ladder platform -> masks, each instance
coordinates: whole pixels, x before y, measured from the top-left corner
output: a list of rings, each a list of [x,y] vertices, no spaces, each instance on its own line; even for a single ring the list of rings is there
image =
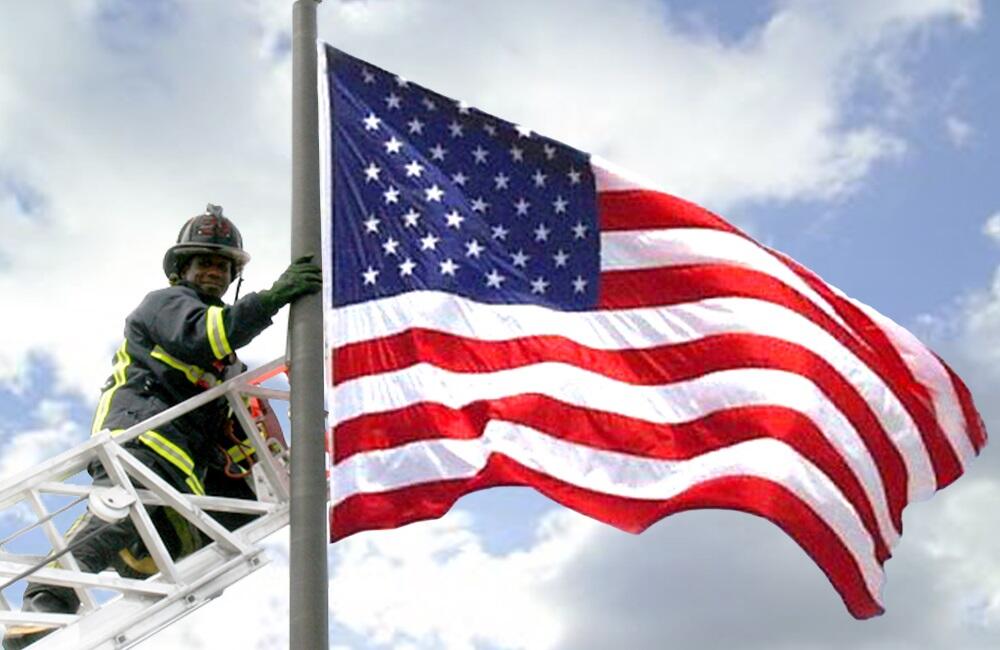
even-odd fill
[[[262,540],[289,523],[289,452],[268,400],[288,400],[288,392],[263,387],[259,384],[285,369],[283,357],[261,367],[228,380],[117,435],[105,431],[35,467],[0,482],[0,627],[40,625],[57,629],[30,646],[34,650],[61,648],[115,650],[131,647],[222,594],[225,589],[268,563]],[[124,445],[141,434],[219,398],[225,398],[257,452],[250,476],[257,500],[192,495],[179,492],[131,455]],[[82,572],[63,538],[67,522],[83,513],[91,500],[108,493],[108,488],[83,483],[85,468],[96,459],[106,468],[115,496],[125,504],[113,509],[90,508],[96,514],[130,516],[159,572],[144,579],[125,577],[110,569],[97,574]],[[7,595],[29,581],[72,587],[83,603],[77,614],[23,612],[12,606]],[[145,509],[151,506],[168,506],[202,532],[210,543],[187,556],[174,560]],[[257,515],[235,531],[227,530],[209,511]],[[247,406],[250,397],[261,407],[254,412]]]

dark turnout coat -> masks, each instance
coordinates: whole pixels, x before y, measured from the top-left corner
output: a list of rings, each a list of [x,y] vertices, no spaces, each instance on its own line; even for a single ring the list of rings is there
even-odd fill
[[[263,306],[258,295],[252,292],[228,307],[218,299],[199,293],[191,284],[183,283],[151,292],[126,319],[125,339],[115,353],[113,371],[103,388],[92,429],[95,433],[105,429],[115,432],[126,429],[219,383],[229,374],[243,368],[233,352],[248,343],[271,323],[272,314]],[[216,443],[227,418],[226,400],[217,400],[142,435],[130,444],[143,446],[156,453],[161,466],[173,473],[193,494],[205,493],[202,483],[207,465],[216,453]]]

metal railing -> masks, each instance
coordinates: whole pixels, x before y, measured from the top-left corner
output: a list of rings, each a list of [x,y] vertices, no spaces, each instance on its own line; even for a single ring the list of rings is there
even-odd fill
[[[118,434],[102,431],[83,443],[17,475],[0,481],[0,626],[39,625],[57,629],[30,647],[40,650],[47,648],[128,648],[222,593],[223,589],[266,564],[261,540],[288,524],[289,490],[289,454],[280,430],[274,438],[266,438],[244,398],[288,400],[288,392],[263,387],[259,384],[285,369],[284,357],[235,377]],[[225,398],[257,453],[250,477],[257,500],[193,495],[179,492],[130,453],[124,445],[140,435],[219,398]],[[128,578],[107,570],[97,574],[82,572],[57,524],[84,512],[84,503],[97,516],[112,521],[117,517],[129,516],[159,572],[145,579]],[[29,581],[73,588],[81,600],[81,610],[74,614],[24,612],[12,607],[6,593]],[[175,560],[155,527],[147,508],[166,505],[197,529],[210,541],[192,554]],[[89,463],[100,461],[109,477],[110,485],[88,485],[80,482]],[[227,530],[210,512],[238,513],[257,516],[236,530]],[[38,548],[47,545],[50,550],[39,555]],[[27,548],[20,552],[8,549],[17,545]]]

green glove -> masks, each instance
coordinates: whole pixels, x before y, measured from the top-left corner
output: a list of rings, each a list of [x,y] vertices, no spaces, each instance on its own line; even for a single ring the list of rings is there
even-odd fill
[[[264,307],[272,313],[276,313],[280,308],[302,295],[318,292],[322,287],[322,272],[320,267],[312,262],[313,255],[309,254],[301,257],[292,262],[289,266],[274,283],[270,289],[259,292],[260,299]]]

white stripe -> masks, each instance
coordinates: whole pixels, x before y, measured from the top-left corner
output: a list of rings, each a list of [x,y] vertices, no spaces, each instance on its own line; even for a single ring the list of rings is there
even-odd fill
[[[653,183],[641,178],[634,172],[625,169],[598,156],[591,156],[591,166],[595,181],[595,187],[598,192],[642,189],[649,190],[654,187]]]
[[[861,568],[868,592],[879,602],[883,575],[875,559],[873,542],[852,508],[832,482],[808,460],[783,443],[770,439],[756,439],[682,461],[655,460],[570,444],[523,425],[493,421],[487,427],[482,437],[475,440],[439,440],[415,442],[401,447],[355,455],[336,465],[333,473],[335,505],[355,494],[383,492],[431,481],[470,478],[482,471],[491,453],[500,453],[527,467],[584,489],[625,498],[652,500],[669,499],[702,482],[728,476],[755,476],[782,485],[810,507],[837,535]]]
[[[729,264],[755,270],[768,275],[789,286],[815,305],[848,331],[852,331],[832,307],[803,280],[770,252],[744,237],[727,232],[704,228],[672,228],[638,231],[609,231],[601,234],[601,271],[633,270],[697,264]]]
[[[837,449],[861,484],[874,510],[883,539],[891,546],[899,539],[891,520],[881,477],[871,456],[854,427],[821,390],[806,378],[796,374],[778,370],[753,368],[720,371],[663,386],[638,386],[618,381],[597,373],[559,363],[550,362],[490,373],[461,374],[422,364],[392,372],[358,378],[337,386],[331,393],[335,423],[364,414],[398,409],[422,402],[440,403],[453,408],[461,408],[475,401],[501,398],[512,395],[539,393],[571,405],[618,414],[659,424],[677,424],[695,420],[717,411],[746,406],[776,406],[798,411],[812,420],[832,446]]]
[[[873,308],[852,299],[853,303],[867,314],[885,333],[917,380],[927,388],[933,402],[937,419],[953,450],[964,468],[976,455],[969,436],[968,424],[949,374],[937,357],[910,332]]]
[[[826,360],[865,400],[903,457],[909,477],[909,495],[912,500],[935,489],[934,472],[920,435],[911,417],[888,386],[868,367],[824,330],[796,312],[769,302],[745,298],[716,298],[666,307],[594,312],[561,312],[533,305],[487,305],[445,293],[424,291],[408,293],[393,297],[340,308],[327,320],[328,340],[337,346],[392,335],[410,328],[426,328],[487,341],[506,340],[529,336],[560,336],[582,345],[602,350],[635,349],[694,341],[714,334],[735,333],[752,333],[786,340],[811,350]]]

